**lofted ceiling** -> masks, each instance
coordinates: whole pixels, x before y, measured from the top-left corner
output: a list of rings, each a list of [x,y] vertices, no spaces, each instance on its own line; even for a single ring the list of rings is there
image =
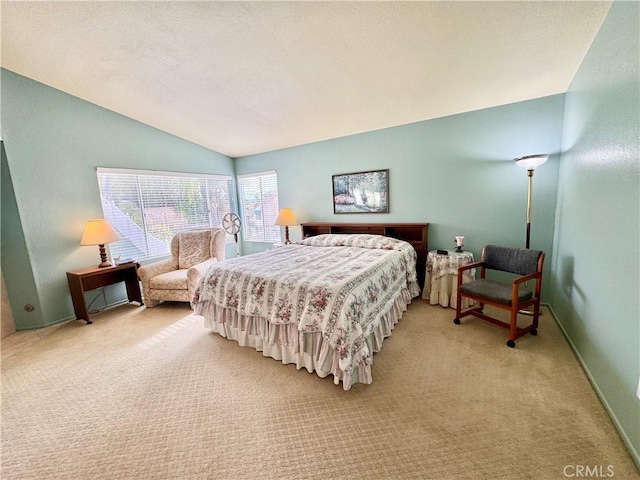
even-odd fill
[[[2,67],[231,157],[236,157],[561,93],[566,91],[611,6],[611,1],[510,1],[334,2],[112,1],[27,2],[1,1]]]

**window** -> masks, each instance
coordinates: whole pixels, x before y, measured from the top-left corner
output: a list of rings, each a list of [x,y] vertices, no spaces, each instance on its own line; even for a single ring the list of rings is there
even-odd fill
[[[238,185],[241,209],[243,218],[243,235],[245,240],[259,242],[277,242],[281,241],[280,227],[274,225],[279,210],[278,203],[277,178],[275,170],[266,172],[242,175],[238,176]]]
[[[232,176],[226,176],[98,168],[97,174],[105,219],[112,225],[123,239],[110,244],[111,255],[138,260],[170,254],[170,240],[178,231],[221,226],[223,215],[234,210]],[[233,241],[233,237],[227,236],[227,242]]]

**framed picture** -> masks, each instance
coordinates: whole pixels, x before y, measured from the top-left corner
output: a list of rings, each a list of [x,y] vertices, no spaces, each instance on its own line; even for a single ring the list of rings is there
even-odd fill
[[[333,202],[335,214],[352,213],[389,213],[389,169],[381,170],[334,175],[332,176],[333,186]]]

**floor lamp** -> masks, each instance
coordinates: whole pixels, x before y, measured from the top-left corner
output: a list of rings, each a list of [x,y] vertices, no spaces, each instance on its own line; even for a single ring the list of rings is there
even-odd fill
[[[528,191],[527,202],[526,225],[526,249],[530,248],[531,217],[532,199],[532,185],[534,170],[539,166],[545,163],[548,159],[549,155],[531,155],[517,158],[516,157],[515,162],[518,166],[527,170],[528,178]]]
[[[526,249],[530,248],[531,219],[532,199],[532,186],[533,176],[535,168],[545,163],[548,159],[549,155],[543,155],[539,154],[537,155],[533,155],[516,158],[515,162],[518,166],[527,170],[528,180],[527,210],[526,215]],[[530,316],[534,314],[530,310],[521,310],[517,313]]]

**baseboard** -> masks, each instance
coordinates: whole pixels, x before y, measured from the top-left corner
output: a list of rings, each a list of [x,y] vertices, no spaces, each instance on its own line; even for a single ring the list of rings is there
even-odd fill
[[[81,319],[77,319],[75,315],[71,316],[45,323],[44,325],[39,325],[34,327],[18,329],[15,331],[21,331],[36,330],[49,327],[60,324],[70,321],[85,321]],[[107,304],[99,313],[105,310],[117,307],[126,304],[130,303],[128,299],[125,299],[115,302]]]
[[[603,394],[584,361],[568,334],[552,307],[548,304],[545,304],[569,345],[580,364],[596,394],[603,405],[625,445],[638,469],[640,470],[640,454],[635,448],[617,417]]]

